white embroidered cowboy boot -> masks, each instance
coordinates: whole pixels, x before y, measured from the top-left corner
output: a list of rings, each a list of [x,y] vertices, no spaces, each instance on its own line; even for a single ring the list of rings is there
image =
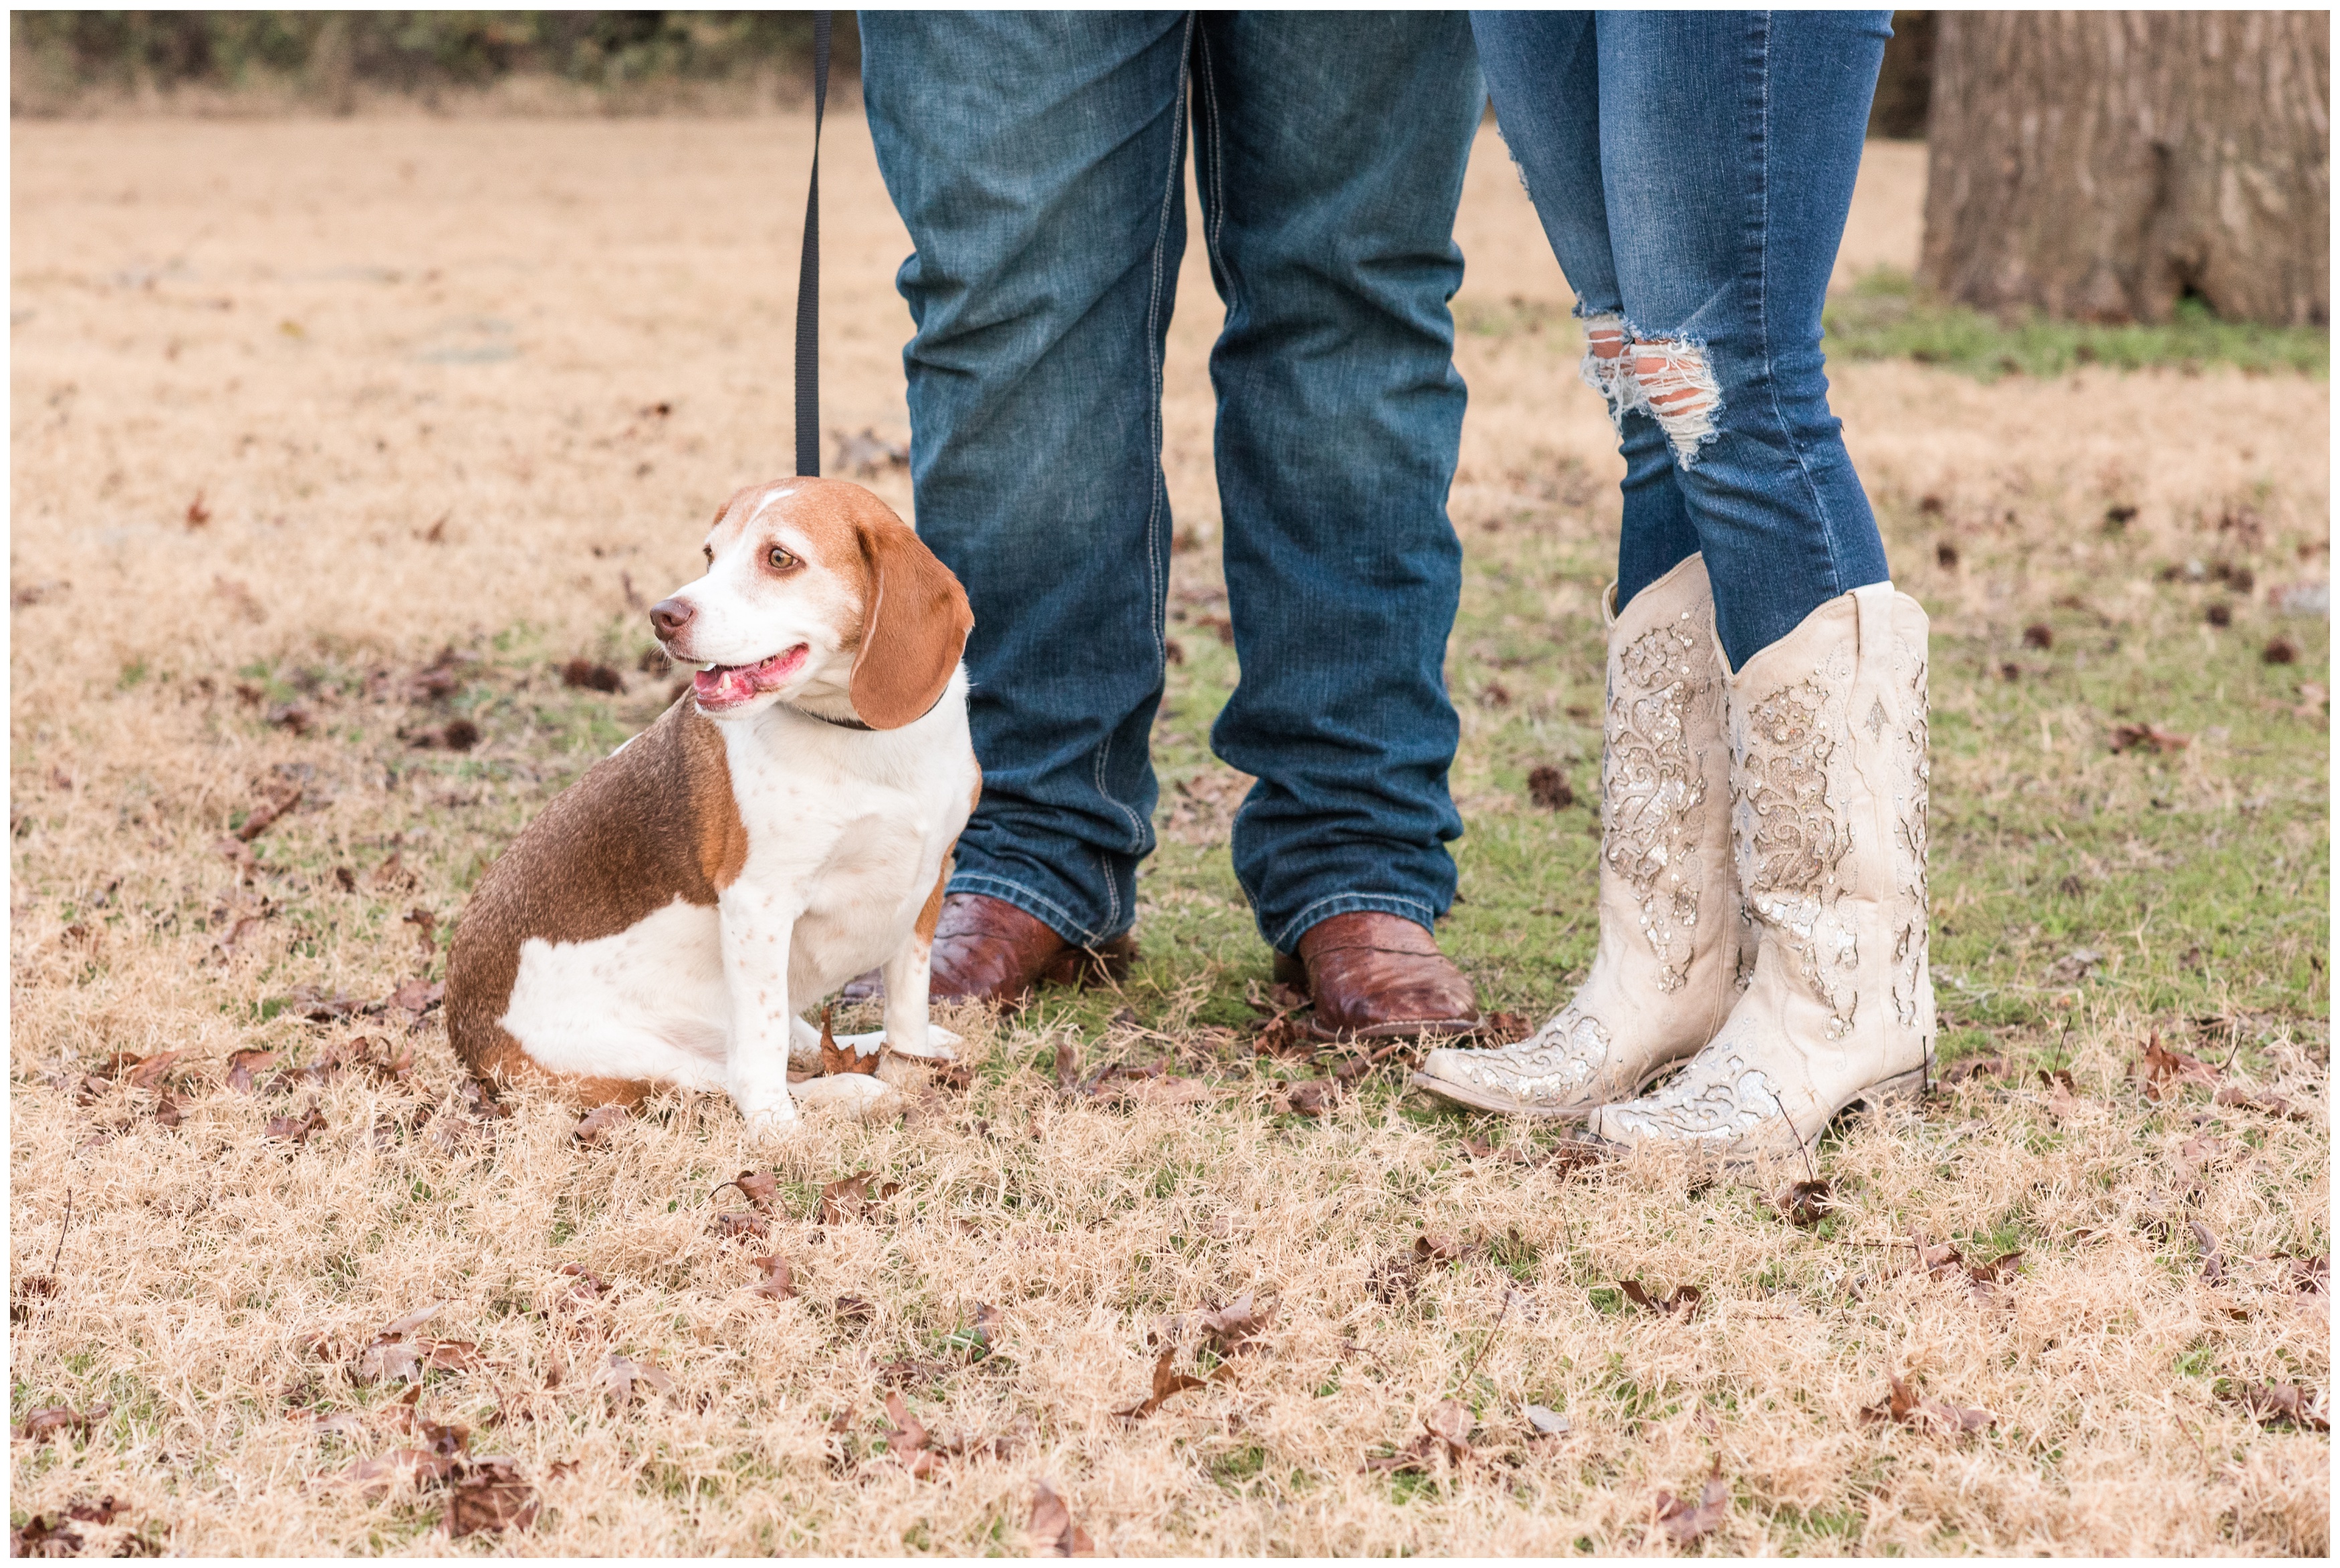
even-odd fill
[[[1599,941],[1588,977],[1569,1004],[1526,1040],[1494,1050],[1443,1049],[1431,1052],[1412,1081],[1433,1094],[1472,1108],[1516,1114],[1575,1117],[1639,1092],[1655,1073],[1701,1048],[1727,1015],[1742,984],[1741,941],[1751,962],[1753,932],[1742,917],[1730,852],[1727,752],[1720,725],[1723,666],[1712,630],[1713,607],[1702,557],[1693,554],[1615,613],[1612,589],[1602,597],[1609,639],[1601,793],[1602,842],[1598,886]]]
[[[1673,1080],[1646,1098],[1602,1108],[1589,1119],[1594,1135],[1622,1143],[1661,1140],[1694,1145],[1741,1159],[1807,1148],[1839,1110],[1857,1101],[1875,1103],[1920,1090],[1931,1063],[1936,1018],[1927,958],[1928,620],[1919,605],[1887,582],[1839,596],[1813,611],[1792,633],[1754,656],[1727,686],[1734,851],[1749,912],[1760,930],[1753,980],[1715,1036]]]

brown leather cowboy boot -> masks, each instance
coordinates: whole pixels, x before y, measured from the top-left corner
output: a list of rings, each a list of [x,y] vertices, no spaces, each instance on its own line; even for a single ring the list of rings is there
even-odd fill
[[[1040,920],[1005,901],[977,893],[953,893],[945,897],[932,942],[930,998],[937,1001],[983,1001],[1011,1006],[1025,1001],[1038,983],[1077,985],[1123,976],[1136,955],[1135,942],[1125,934],[1093,950],[1074,945]],[[884,994],[878,971],[871,971],[848,984],[839,999],[848,1003],[874,1000]]]
[[[1310,928],[1298,939],[1296,954],[1277,954],[1274,976],[1311,998],[1314,1006],[1310,1032],[1324,1040],[1464,1034],[1478,1026],[1479,1015],[1471,981],[1439,950],[1430,931],[1401,916],[1377,912],[1356,912],[1333,916]]]

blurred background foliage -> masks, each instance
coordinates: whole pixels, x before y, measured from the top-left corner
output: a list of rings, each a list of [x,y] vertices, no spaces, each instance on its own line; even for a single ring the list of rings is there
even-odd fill
[[[661,99],[698,84],[753,85],[794,96],[809,82],[814,14],[808,11],[13,11],[10,15],[12,114],[60,114],[99,110],[125,99],[240,94],[263,112],[296,99],[335,112],[350,112],[362,94],[412,96],[429,103],[446,94],[488,89],[515,78],[545,78],[610,98],[610,107],[662,107]],[[850,12],[838,12],[836,33],[836,62],[848,77],[858,66],[858,37]]]

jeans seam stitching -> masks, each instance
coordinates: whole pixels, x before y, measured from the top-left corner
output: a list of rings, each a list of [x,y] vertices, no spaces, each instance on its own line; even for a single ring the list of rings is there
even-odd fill
[[[1231,311],[1234,306],[1232,272],[1227,267],[1220,246],[1225,209],[1223,163],[1224,134],[1220,121],[1215,71],[1211,60],[1207,34],[1198,35],[1196,42],[1203,64],[1202,76],[1211,127],[1211,185],[1214,196],[1212,220],[1205,231],[1206,243],[1212,259],[1218,262],[1222,274],[1228,279],[1228,307]]]
[[[1770,325],[1768,279],[1768,250],[1770,239],[1770,15],[1765,13],[1760,23],[1762,55],[1759,82],[1762,179],[1760,188],[1761,238],[1758,247],[1758,286],[1755,304],[1764,372],[1776,424],[1788,449],[1793,455],[1814,516],[1819,526],[1820,540],[1828,564],[1829,597],[1835,597],[1845,575],[1838,557],[1836,537],[1823,495],[1810,472],[1807,453],[1788,422],[1781,406]]]
[[[1163,271],[1167,231],[1179,182],[1184,147],[1185,113],[1175,116],[1173,145],[1153,252],[1146,328],[1151,405],[1149,419],[1150,498],[1145,533],[1150,605],[1156,606],[1148,625],[1155,645],[1157,666],[1166,666],[1166,630],[1162,622],[1162,608],[1167,599],[1157,558],[1163,500],[1166,494],[1166,478],[1161,465],[1163,370],[1160,334]],[[1128,805],[1111,794],[1103,777],[1114,741],[1109,732],[1098,746],[1092,775],[1094,787],[1131,825],[1133,850],[1143,843],[1146,824]],[[1179,94],[1182,100],[1189,87],[1195,21],[1189,12],[1180,59]],[[1102,852],[1092,852],[1104,875],[1109,918],[1117,921],[1121,913],[1116,887]]]

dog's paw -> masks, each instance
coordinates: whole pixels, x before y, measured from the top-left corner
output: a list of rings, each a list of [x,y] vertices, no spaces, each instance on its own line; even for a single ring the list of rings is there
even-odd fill
[[[887,1040],[887,1049],[897,1055],[928,1061],[949,1061],[956,1059],[957,1049],[965,1043],[963,1038],[953,1031],[930,1024],[927,1029],[925,1044],[921,1047]]]
[[[798,1108],[808,1112],[840,1112],[866,1119],[880,1118],[898,1111],[902,1107],[902,1096],[894,1087],[873,1074],[840,1073],[816,1078],[791,1087]]]
[[[739,1101],[739,1107],[749,1137],[752,1139],[764,1140],[784,1137],[794,1130],[800,1119],[796,1103],[784,1091],[774,1100],[759,1100]]]

